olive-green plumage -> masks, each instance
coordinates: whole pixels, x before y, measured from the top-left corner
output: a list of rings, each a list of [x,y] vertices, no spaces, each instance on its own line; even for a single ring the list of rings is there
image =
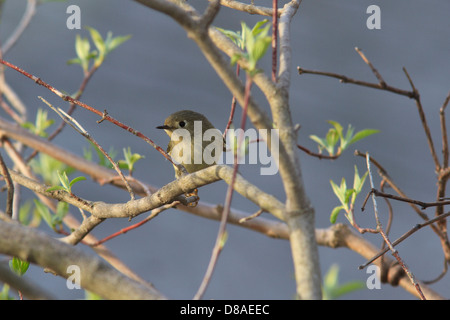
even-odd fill
[[[164,129],[165,131],[171,139],[168,145],[166,152],[174,159],[182,159],[183,155],[182,151],[183,147],[190,148],[191,152],[191,159],[186,161],[179,161],[186,169],[188,173],[192,173],[210,166],[216,164],[215,162],[209,164],[204,161],[203,156],[203,152],[207,146],[211,144],[211,141],[203,141],[203,135],[207,129],[215,129],[209,120],[205,116],[200,113],[188,110],[182,110],[172,114],[165,119],[163,126],[158,126],[157,129]],[[201,129],[202,131],[201,144],[194,144],[194,126],[196,121],[201,121]],[[173,135],[174,131],[178,129],[186,129],[189,133],[191,138],[186,141],[178,135]],[[194,161],[194,154],[200,152],[201,152],[201,163],[195,163],[199,161]],[[177,178],[181,177],[182,173],[174,165],[175,173],[175,177]],[[184,144],[189,142],[190,146],[182,145],[177,145],[180,143]],[[225,151],[225,142],[222,149]],[[178,149],[178,154],[173,154],[173,152],[177,152]]]

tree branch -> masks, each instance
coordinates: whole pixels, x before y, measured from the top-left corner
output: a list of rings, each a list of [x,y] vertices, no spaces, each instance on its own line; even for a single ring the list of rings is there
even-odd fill
[[[40,231],[33,228],[25,227],[15,223],[8,223],[0,220],[0,253],[15,256],[23,260],[31,262],[50,269],[56,274],[67,279],[73,273],[68,273],[68,266],[75,265],[80,268],[80,272],[81,286],[86,289],[108,299],[165,299],[165,297],[154,288],[142,284],[125,276],[121,273],[99,258],[85,252],[79,248],[68,245],[52,238]]]

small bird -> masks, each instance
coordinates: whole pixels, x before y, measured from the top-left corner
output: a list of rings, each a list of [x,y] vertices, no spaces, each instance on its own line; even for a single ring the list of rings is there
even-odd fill
[[[169,143],[166,151],[172,158],[176,162],[184,166],[188,173],[192,173],[216,164],[221,156],[222,151],[226,151],[225,140],[219,130],[215,128],[207,118],[203,114],[189,110],[182,110],[172,114],[165,119],[164,125],[156,127],[158,129],[164,129],[171,139]],[[174,165],[175,175],[176,179],[180,178],[184,174]],[[191,195],[189,192],[186,196],[198,195],[196,188]]]

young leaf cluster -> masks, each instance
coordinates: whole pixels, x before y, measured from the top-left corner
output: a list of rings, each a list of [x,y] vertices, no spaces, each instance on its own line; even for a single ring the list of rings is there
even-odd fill
[[[258,62],[265,54],[271,43],[271,36],[269,36],[270,24],[267,24],[268,20],[262,20],[264,21],[257,22],[251,30],[244,22],[241,22],[241,31],[238,32],[217,28],[223,33],[231,39],[239,48],[243,50],[243,53],[235,54],[231,60],[232,66],[241,59],[245,59],[248,63],[246,70],[251,77],[262,71],[256,67]]]
[[[354,175],[353,188],[349,189],[347,186],[345,178],[342,178],[341,183],[339,186],[331,180],[330,181],[333,191],[339,200],[341,204],[333,209],[330,218],[330,223],[334,224],[340,211],[343,210],[346,212],[346,216],[350,223],[353,224],[353,210],[356,198],[356,197],[361,191],[368,173],[368,171],[360,178],[357,168],[355,164],[355,171]]]
[[[48,137],[48,133],[45,131],[54,123],[54,119],[48,119],[48,114],[47,110],[42,110],[44,109],[39,108],[37,112],[36,117],[35,123],[29,122],[28,121],[23,123],[22,126],[23,127],[28,130],[32,133],[39,136],[44,138]]]
[[[332,300],[337,299],[344,295],[355,291],[360,290],[365,288],[364,282],[360,281],[349,281],[343,284],[339,284],[339,267],[337,264],[333,264],[328,271],[324,278],[322,290],[323,292],[323,296],[324,300]]]
[[[97,50],[91,50],[91,46],[90,42],[88,38],[84,38],[79,35],[76,36],[75,47],[77,58],[72,59],[67,62],[69,64],[80,64],[84,72],[88,73],[90,60],[93,60],[93,67],[98,68],[103,62],[106,56],[120,45],[130,38],[132,35],[113,37],[112,32],[108,32],[104,40],[101,35],[97,30],[91,27],[86,27],[90,34],[92,42],[93,42]]]
[[[324,139],[314,135],[310,135],[310,138],[314,141],[318,143],[319,150],[321,151],[325,149],[329,154],[331,156],[337,156],[341,154],[348,146],[360,140],[378,132],[380,130],[372,129],[365,129],[358,132],[354,134],[354,128],[350,125],[349,125],[345,134],[344,135],[344,130],[341,124],[335,121],[329,120],[328,123],[330,123],[333,127],[329,129]],[[339,146],[335,153],[335,148],[338,142],[340,142]]]
[[[83,180],[86,180],[86,178],[82,176],[77,177],[70,181],[65,171],[61,172],[57,171],[58,178],[61,183],[61,185],[51,187],[46,190],[47,192],[57,190],[63,190],[71,194],[72,194],[72,186],[76,183]]]
[[[119,167],[122,169],[128,170],[130,175],[131,176],[134,169],[134,166],[137,161],[143,158],[146,158],[142,155],[137,153],[133,153],[132,154],[130,146],[126,150],[124,147],[123,152],[124,156],[124,160],[119,160],[118,163]]]

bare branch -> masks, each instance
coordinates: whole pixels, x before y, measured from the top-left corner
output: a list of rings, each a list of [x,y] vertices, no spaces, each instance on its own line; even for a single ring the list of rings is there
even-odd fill
[[[36,0],[28,0],[27,2],[27,6],[21,20],[16,28],[9,38],[8,38],[4,44],[1,49],[3,55],[7,52],[12,48],[23,33],[30,23],[32,18],[36,12],[36,4],[37,4]]]
[[[291,21],[293,17],[296,13],[300,5],[301,0],[293,0],[288,3],[284,6],[283,11],[281,15],[279,20],[280,54],[280,62],[278,78],[278,86],[285,90],[289,88],[290,84],[291,69],[292,65],[291,58],[291,44],[290,27]]]
[[[273,8],[266,7],[253,5],[254,4],[247,4],[242,2],[231,0],[221,0],[221,5],[231,8],[236,10],[243,11],[250,14],[255,14],[265,16],[273,16]],[[277,15],[279,16],[283,10],[279,9],[277,11]],[[213,0],[208,0],[211,1]]]

